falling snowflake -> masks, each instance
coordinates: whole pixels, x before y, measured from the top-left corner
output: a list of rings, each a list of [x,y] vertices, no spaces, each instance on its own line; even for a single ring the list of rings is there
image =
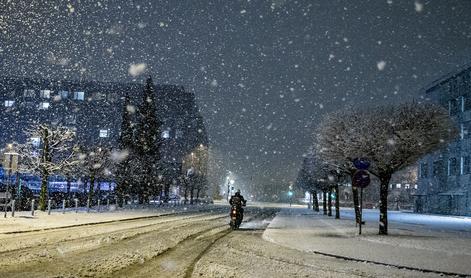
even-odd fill
[[[128,71],[128,72],[131,76],[135,77],[141,74],[146,70],[146,66],[148,66],[144,63],[140,63],[138,64],[130,64]]]
[[[415,1],[415,11],[418,12],[422,12],[424,8],[424,4],[421,3],[417,1]]]
[[[377,67],[379,71],[380,69],[380,71],[384,70],[386,66],[386,62],[384,61],[380,61],[378,62],[377,63]]]

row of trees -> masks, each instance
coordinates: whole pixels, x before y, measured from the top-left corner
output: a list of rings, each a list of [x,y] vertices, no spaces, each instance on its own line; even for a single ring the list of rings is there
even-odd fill
[[[306,190],[313,192],[317,190],[328,191],[334,187],[338,197],[338,183],[351,181],[356,169],[352,162],[357,158],[366,158],[371,164],[369,172],[379,180],[380,192],[379,207],[380,211],[379,224],[379,234],[388,234],[387,201],[389,183],[393,174],[416,162],[421,156],[439,149],[456,138],[458,131],[456,125],[450,118],[446,110],[439,106],[429,103],[412,103],[389,105],[383,105],[366,109],[360,109],[356,107],[349,107],[326,115],[317,128],[311,150],[306,158],[300,173],[300,185]],[[352,186],[355,211],[358,216],[358,194]]]
[[[17,147],[21,158],[21,171],[33,173],[41,178],[41,186],[39,202],[39,208],[45,211],[48,197],[48,182],[50,177],[54,175],[61,175],[67,179],[67,193],[70,193],[70,185],[73,180],[83,177],[88,181],[88,200],[93,201],[96,182],[101,180],[116,181],[116,193],[121,206],[126,196],[137,196],[138,202],[142,204],[149,202],[150,196],[164,196],[168,198],[171,184],[176,176],[180,185],[184,187],[185,197],[189,191],[192,200],[195,191],[198,198],[206,183],[207,161],[207,150],[206,146],[200,146],[186,158],[182,164],[172,165],[167,165],[162,161],[160,156],[162,143],[161,134],[161,125],[156,110],[156,99],[154,86],[151,77],[146,82],[142,103],[138,109],[131,104],[129,96],[125,97],[123,111],[121,131],[117,148],[113,150],[110,146],[89,146],[77,145],[76,134],[69,128],[44,124],[40,124],[27,131],[28,142]]]

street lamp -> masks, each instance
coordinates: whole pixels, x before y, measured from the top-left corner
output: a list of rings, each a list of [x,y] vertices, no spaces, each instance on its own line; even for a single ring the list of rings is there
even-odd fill
[[[4,216],[6,219],[7,213],[7,206],[8,200],[12,199],[11,198],[11,194],[9,194],[9,189],[11,182],[11,176],[12,172],[17,172],[18,168],[18,161],[19,155],[14,149],[14,145],[12,144],[7,144],[7,149],[5,153],[3,154],[4,156],[4,161],[3,166],[6,171],[7,169],[7,177],[8,179],[6,185],[5,199],[4,210]],[[12,206],[12,215],[14,210]],[[13,205],[14,207],[14,202]]]
[[[292,195],[293,197],[292,185],[289,185],[289,189],[288,193],[289,199],[290,208],[292,204]]]
[[[230,186],[234,184],[235,182],[235,180],[234,179],[230,179],[230,177],[228,176],[226,177],[227,187],[227,198],[229,202],[230,196]]]

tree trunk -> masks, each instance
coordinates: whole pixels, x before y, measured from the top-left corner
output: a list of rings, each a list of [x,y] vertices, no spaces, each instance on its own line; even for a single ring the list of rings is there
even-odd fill
[[[44,171],[41,177],[41,184],[40,197],[38,206],[41,211],[45,211],[46,210],[47,202],[48,184],[48,173],[45,171]]]
[[[190,191],[190,204],[193,204],[194,194],[194,188],[195,187],[191,186]]]
[[[170,198],[170,183],[166,183],[164,186],[164,192],[165,198],[165,202],[169,202],[168,201]]]
[[[330,188],[328,192],[328,216],[332,216],[332,196],[331,198],[332,192],[332,188]]]
[[[188,184],[185,185],[184,194],[184,203],[187,204],[188,198],[187,199],[188,195]]]
[[[335,195],[336,193],[335,202],[335,217],[336,219],[340,219],[340,201],[339,186],[340,185],[336,184],[335,189]]]
[[[327,215],[327,193],[324,189],[323,191],[323,214],[326,215]]]
[[[382,235],[387,235],[388,233],[388,227],[387,210],[388,210],[387,206],[387,202],[388,192],[389,182],[391,178],[391,174],[380,175],[380,183],[381,181],[380,190],[380,209],[379,230],[379,234]]]
[[[66,198],[68,202],[70,199],[71,182],[71,177],[69,176],[67,176],[66,179],[67,184],[66,195],[67,197]]]
[[[97,182],[97,191],[96,189],[97,194],[95,195],[97,195],[97,199],[100,200],[101,198],[101,192],[102,194],[101,189],[100,179],[98,179]]]
[[[352,194],[354,207],[355,217],[356,223],[359,224],[360,222],[360,208],[359,199],[358,188],[352,186]]]
[[[48,192],[48,178],[50,173],[49,172],[45,165],[51,161],[51,156],[49,146],[49,136],[47,128],[45,130],[44,128],[44,132],[42,135],[43,144],[42,155],[40,161],[42,165],[41,174],[41,189],[40,193],[39,206],[40,210],[45,211],[46,209],[47,198]]]
[[[313,201],[313,209],[314,211],[319,212],[319,205],[317,195],[317,191],[313,191],[312,194],[313,198],[312,203]]]
[[[89,184],[88,199],[90,202],[90,206],[94,206],[92,204],[93,201],[94,189],[95,176],[93,175],[92,175],[91,174]]]
[[[197,203],[200,197],[201,188],[198,188],[196,193],[196,197]]]

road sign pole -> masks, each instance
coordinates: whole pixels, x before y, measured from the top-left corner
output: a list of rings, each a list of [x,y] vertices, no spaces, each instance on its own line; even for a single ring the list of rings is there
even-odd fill
[[[362,221],[363,223],[362,216],[362,210],[363,194],[363,187],[361,187],[360,190],[360,216],[359,231],[359,235],[363,234],[362,233]]]

